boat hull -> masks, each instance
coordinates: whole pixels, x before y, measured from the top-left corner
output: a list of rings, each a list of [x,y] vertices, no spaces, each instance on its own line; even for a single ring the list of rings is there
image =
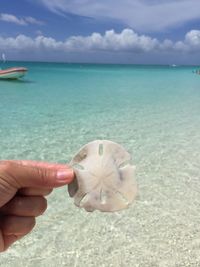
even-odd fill
[[[0,79],[17,79],[21,78],[26,74],[27,70],[26,68],[9,68],[11,69],[1,70],[0,71]]]

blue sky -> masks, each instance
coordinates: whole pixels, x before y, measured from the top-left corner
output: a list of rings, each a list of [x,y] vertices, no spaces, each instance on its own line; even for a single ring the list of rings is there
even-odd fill
[[[159,64],[200,64],[200,0],[194,0],[121,0],[20,0],[16,1],[10,0],[0,0],[0,53],[5,53],[8,59],[50,61],[112,63]]]

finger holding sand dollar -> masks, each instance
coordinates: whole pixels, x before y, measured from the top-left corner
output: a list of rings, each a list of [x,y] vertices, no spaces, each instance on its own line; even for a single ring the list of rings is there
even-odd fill
[[[47,201],[44,197],[52,192],[54,188],[65,185],[72,181],[74,177],[74,173],[72,169],[65,165],[54,163],[29,161],[9,160],[5,161],[0,161],[0,252],[4,251],[16,241],[20,239],[31,231],[35,225],[35,219],[44,213],[47,207]]]

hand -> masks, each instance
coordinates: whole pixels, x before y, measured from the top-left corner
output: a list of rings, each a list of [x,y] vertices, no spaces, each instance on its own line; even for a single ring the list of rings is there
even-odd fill
[[[73,180],[74,176],[73,170],[65,165],[45,163],[43,162],[21,161],[0,161],[0,252],[4,251],[12,244],[30,232],[35,225],[35,218],[43,213],[47,207],[47,203],[45,196],[52,192],[53,188],[65,185],[69,183]]]

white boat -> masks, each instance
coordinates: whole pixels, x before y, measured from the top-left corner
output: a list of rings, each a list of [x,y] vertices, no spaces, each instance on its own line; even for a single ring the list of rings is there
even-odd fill
[[[0,71],[0,79],[17,79],[21,78],[25,75],[28,70],[27,68],[19,67],[15,67],[17,68],[12,68],[1,70]]]

